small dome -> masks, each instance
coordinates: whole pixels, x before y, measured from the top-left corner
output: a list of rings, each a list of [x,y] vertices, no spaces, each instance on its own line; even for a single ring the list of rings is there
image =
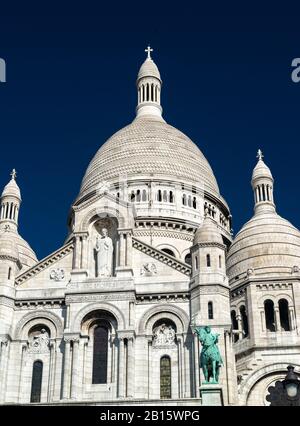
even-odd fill
[[[201,227],[197,229],[197,230],[194,237],[194,246],[195,244],[204,243],[214,243],[223,244],[223,240],[221,235],[216,225],[215,221],[208,216],[206,216]]]
[[[21,199],[21,195],[19,187],[16,182],[14,178],[12,178],[9,182],[4,188],[3,192],[2,193],[2,197],[7,196],[12,196],[17,197],[20,201]]]
[[[34,252],[26,241],[15,231],[5,230],[0,233],[0,254],[12,257],[17,260],[19,260],[22,265],[22,272],[27,269],[35,265],[38,261],[36,256]]]
[[[160,73],[157,66],[151,58],[147,58],[144,62],[140,68],[137,79],[138,80],[144,77],[154,77],[160,80],[161,80]]]
[[[14,238],[11,238],[11,232],[2,232],[0,235],[0,256],[8,256],[9,258],[13,258],[16,262],[19,258],[19,254],[18,250],[17,245]]]
[[[262,159],[259,159],[259,160],[253,171],[252,177],[252,181],[253,181],[259,178],[268,178],[273,180],[273,177],[271,172],[269,168],[264,162]]]
[[[253,218],[244,225],[234,240],[229,250],[227,260],[227,271],[231,283],[238,283],[250,271],[258,276],[270,276],[279,277],[284,274],[289,274],[294,266],[300,266],[300,232],[288,221],[279,216],[276,212],[265,211],[259,214],[255,214]]]

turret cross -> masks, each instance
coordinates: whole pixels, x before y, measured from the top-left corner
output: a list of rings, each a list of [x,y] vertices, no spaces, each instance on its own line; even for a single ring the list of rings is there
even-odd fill
[[[14,168],[10,174],[13,180],[14,178],[14,181],[17,175],[16,171]]]
[[[148,56],[146,57],[149,59],[151,59],[151,52],[153,52],[153,49],[148,45],[147,49],[145,49],[145,53],[146,52]]]
[[[264,156],[260,148],[257,153],[257,158],[260,160],[262,160]]]

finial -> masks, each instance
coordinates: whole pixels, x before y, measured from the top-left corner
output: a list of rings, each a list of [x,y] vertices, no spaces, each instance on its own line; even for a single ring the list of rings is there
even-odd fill
[[[15,169],[14,168],[10,174],[11,177],[14,181],[16,179],[17,173]]]
[[[264,156],[262,152],[260,148],[257,153],[257,157],[260,161],[261,160],[265,157]]]
[[[151,52],[153,52],[153,50],[150,46],[149,44],[148,46],[145,50],[145,52],[146,52],[148,56],[146,57],[149,59],[151,59]]]

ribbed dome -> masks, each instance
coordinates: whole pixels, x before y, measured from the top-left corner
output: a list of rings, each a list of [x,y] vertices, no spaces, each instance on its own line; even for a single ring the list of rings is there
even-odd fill
[[[140,68],[137,79],[139,80],[140,78],[147,77],[154,77],[159,79],[160,80],[161,80],[160,73],[157,66],[151,58],[147,58],[144,62]]]
[[[214,243],[223,244],[223,240],[221,235],[216,225],[215,221],[208,216],[206,216],[201,227],[196,231],[194,239],[194,244],[202,243]]]
[[[264,162],[264,161],[260,159],[255,167],[253,171],[252,178],[253,182],[255,179],[262,178],[268,178],[273,179],[272,174],[269,168]]]
[[[23,267],[22,272],[32,266],[36,264],[38,261],[34,252],[29,245],[17,232],[13,231],[2,231],[0,234],[0,255],[5,256],[9,256],[19,260]]]
[[[130,124],[113,135],[98,151],[89,165],[82,182],[79,198],[96,189],[104,181],[117,182],[121,174],[127,174],[128,178],[133,176],[137,177],[151,175],[157,177],[171,177],[175,180],[183,179],[192,182],[202,183],[207,191],[219,196],[219,189],[212,170],[205,157],[194,143],[184,134],[161,119],[154,116],[144,116],[137,118]]]
[[[19,258],[19,254],[17,245],[14,238],[11,238],[12,233],[8,232],[3,232],[1,233],[0,234],[0,256],[8,256],[13,259],[17,261]]]
[[[249,270],[256,275],[277,276],[291,273],[292,266],[300,266],[300,232],[289,222],[281,217],[275,212],[265,212],[255,215],[252,219],[246,223],[236,237],[229,251],[227,260],[228,274],[232,284],[243,278],[245,273]]]
[[[7,196],[14,196],[21,200],[21,196],[19,187],[16,182],[15,179],[11,179],[5,187],[2,193],[2,197]]]

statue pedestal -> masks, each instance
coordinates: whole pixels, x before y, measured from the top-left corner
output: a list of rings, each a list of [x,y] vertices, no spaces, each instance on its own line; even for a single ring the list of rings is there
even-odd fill
[[[204,406],[222,406],[223,404],[222,389],[220,385],[218,384],[208,384],[200,387],[200,395],[202,403],[201,405]]]
[[[120,267],[116,267],[115,272],[117,277],[126,278],[131,278],[133,275],[133,271],[131,267],[127,266],[118,266]]]
[[[78,270],[73,270],[70,272],[71,278],[71,282],[74,283],[85,281],[88,277],[88,273],[87,270],[77,269]]]

